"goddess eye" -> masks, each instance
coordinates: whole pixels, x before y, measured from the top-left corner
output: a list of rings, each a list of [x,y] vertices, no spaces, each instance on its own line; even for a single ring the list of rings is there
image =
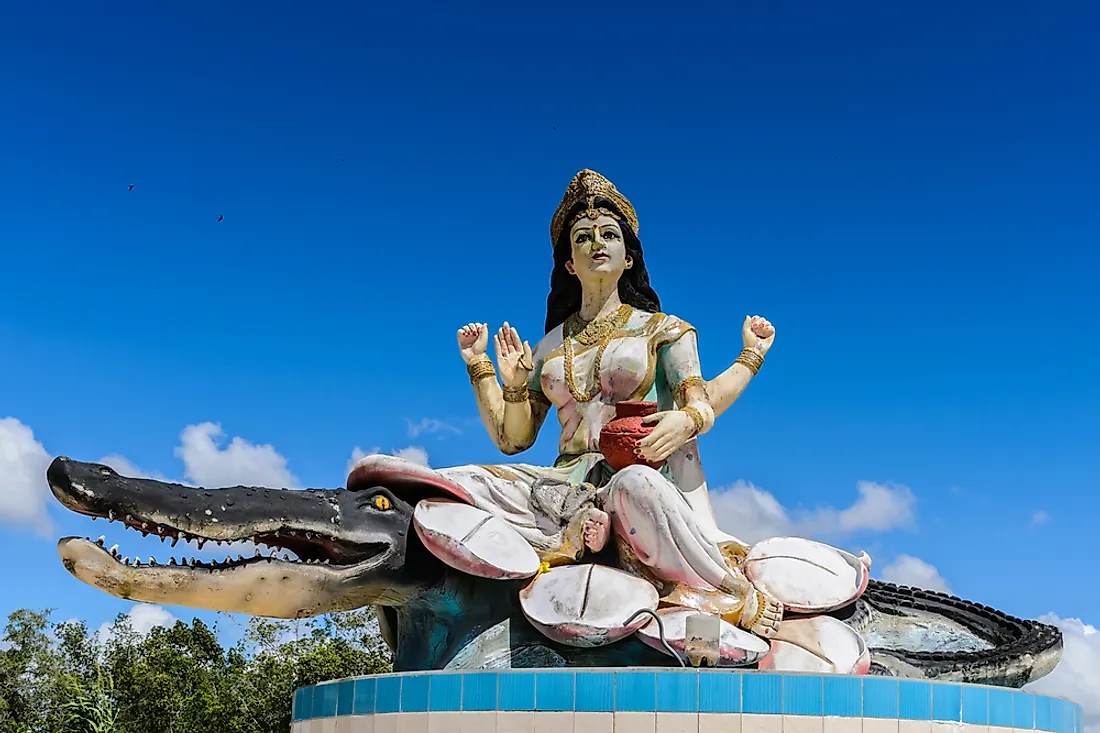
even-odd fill
[[[618,237],[618,233],[614,231],[609,230],[604,233],[604,237],[607,239],[613,239]]]
[[[383,495],[378,495],[373,498],[372,503],[375,508],[381,511],[387,511],[391,509],[392,505],[389,499]]]
[[[581,243],[587,241],[588,237],[587,233],[578,234],[575,240],[577,243]]]

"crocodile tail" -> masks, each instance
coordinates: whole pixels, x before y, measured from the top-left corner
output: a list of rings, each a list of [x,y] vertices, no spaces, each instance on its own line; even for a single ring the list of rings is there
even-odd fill
[[[903,617],[914,618],[918,627],[920,618],[939,617],[962,627],[992,647],[978,651],[927,652],[918,649],[872,648],[873,674],[995,685],[1018,688],[1049,674],[1060,660],[1063,647],[1062,634],[1058,628],[1038,621],[1016,618],[991,607],[935,591],[872,580],[860,601],[837,615],[863,634],[878,617],[893,617],[904,624]]]

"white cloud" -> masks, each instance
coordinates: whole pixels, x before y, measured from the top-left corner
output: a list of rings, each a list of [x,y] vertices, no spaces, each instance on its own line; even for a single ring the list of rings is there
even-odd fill
[[[141,635],[146,635],[155,627],[170,627],[178,620],[172,613],[160,606],[141,603],[133,605],[127,615],[132,630]],[[101,641],[108,641],[114,632],[114,622],[106,622],[100,626],[97,632]]]
[[[858,500],[850,507],[840,512],[836,518],[841,529],[846,533],[864,530],[885,531],[896,528],[911,526],[914,517],[913,506],[916,500],[909,488],[904,486],[891,487],[868,481],[857,482]]]
[[[1100,630],[1076,618],[1063,619],[1052,612],[1043,616],[1038,620],[1059,627],[1063,633],[1064,649],[1061,660],[1051,674],[1025,687],[1030,691],[1064,697],[1080,704],[1082,708],[1086,733],[1100,733]]]
[[[429,467],[428,453],[423,447],[417,446],[410,446],[393,451],[393,455],[408,461],[427,467]]]
[[[409,446],[391,451],[392,455],[430,468],[428,452],[421,446]],[[349,474],[358,462],[363,458],[369,455],[376,455],[382,450],[377,445],[364,450],[360,446],[355,446],[346,465],[345,476]]]
[[[130,621],[135,631],[142,634],[147,634],[153,627],[168,627],[173,625],[177,620],[175,616],[161,606],[149,604],[136,604],[129,613]]]
[[[848,508],[819,507],[812,510],[800,508],[790,512],[770,493],[744,481],[739,481],[731,487],[713,492],[711,500],[718,524],[726,531],[750,543],[777,536],[796,536],[823,540],[844,537],[859,531],[884,531],[912,525],[916,498],[906,486],[892,487],[864,480],[857,484],[858,499]]]
[[[460,435],[462,431],[457,427],[446,422],[432,418],[423,418],[418,423],[414,423],[406,418],[408,426],[408,434],[410,438],[414,438],[423,433],[453,432]]]
[[[47,512],[47,504],[51,497],[44,473],[53,459],[36,438],[31,429],[15,418],[7,417],[0,420],[0,522],[27,528],[43,536],[49,536],[52,532],[52,522]]]
[[[1031,521],[1031,525],[1035,527],[1043,525],[1049,522],[1050,518],[1049,514],[1044,510],[1039,510],[1033,514]]]
[[[175,449],[175,455],[183,461],[185,468],[184,476],[202,486],[211,487],[223,487],[237,485],[247,485],[277,488],[298,488],[299,480],[287,469],[287,459],[276,451],[271,444],[256,445],[240,437],[234,437],[225,448],[218,445],[225,434],[218,423],[205,422],[200,424],[187,426],[180,435],[181,445]]]
[[[936,568],[923,560],[902,553],[893,562],[882,569],[881,576],[884,581],[900,585],[906,585],[946,593],[951,592],[947,583]]]

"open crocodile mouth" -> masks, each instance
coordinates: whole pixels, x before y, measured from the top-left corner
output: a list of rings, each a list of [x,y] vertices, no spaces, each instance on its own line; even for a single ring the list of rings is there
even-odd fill
[[[60,539],[57,551],[66,569],[79,580],[123,599],[285,618],[299,618],[398,598],[392,574],[404,564],[412,512],[411,506],[383,486],[374,485],[345,489],[278,489],[250,486],[209,489],[158,480],[120,475],[109,466],[58,457],[47,470],[47,479],[54,497],[72,512],[107,522],[108,531],[97,539],[71,536]],[[225,559],[209,559],[211,549],[226,549]],[[113,537],[116,524],[126,530]]]
[[[153,555],[120,549],[120,543],[107,544],[107,537],[102,535],[94,541],[89,537],[65,537],[62,541],[68,545],[81,545],[84,552],[99,550],[119,564],[134,568],[174,567],[213,571],[226,570],[257,563],[320,565],[335,569],[351,566],[362,566],[374,559],[383,559],[392,548],[389,544],[380,542],[352,543],[314,532],[289,529],[256,534],[231,540],[220,540],[192,534],[167,526],[136,521],[131,517],[119,519],[110,512],[105,515],[91,515],[93,519],[106,518],[109,523],[118,523],[125,529],[141,533],[143,537],[156,536],[168,551],[164,560],[159,560]],[[218,547],[225,547],[228,553],[224,560],[206,560],[196,556],[173,551],[182,540],[185,548],[192,545],[200,551],[208,544]]]
[[[403,552],[409,512],[402,502],[380,486],[372,492],[320,489],[292,490],[241,486],[210,490],[155,480],[122,476],[107,466],[56,458],[46,473],[53,495],[69,510],[96,520],[105,519],[110,529],[118,526],[143,536],[127,546],[124,538],[65,537],[61,540],[62,558],[71,572],[77,560],[92,560],[98,570],[119,566],[138,570],[171,568],[213,571],[234,570],[255,565],[310,566],[338,572],[350,568],[368,570]],[[225,559],[209,559],[196,555],[208,545],[227,549]],[[158,552],[150,537],[159,539],[164,549]],[[182,540],[181,555],[174,550]]]

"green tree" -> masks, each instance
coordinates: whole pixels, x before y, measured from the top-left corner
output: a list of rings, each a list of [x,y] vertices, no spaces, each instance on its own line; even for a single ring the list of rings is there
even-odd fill
[[[381,641],[373,611],[363,610],[294,622],[249,618],[240,630],[240,639],[227,647],[221,642],[220,623],[235,624],[234,618],[223,613],[213,627],[198,619],[137,634],[126,615],[119,615],[105,635],[90,634],[84,622],[51,623],[49,610],[37,612],[23,609],[9,615],[0,652],[0,733],[205,733],[216,730],[225,733],[285,733],[289,728],[293,689],[331,679],[391,670],[390,654]]]
[[[94,733],[113,733],[117,730],[118,714],[117,698],[112,678],[104,672],[103,668],[96,664],[96,678],[88,684],[73,676],[66,676],[65,680],[69,698],[62,703],[62,709],[67,712],[64,722],[66,728]]]

